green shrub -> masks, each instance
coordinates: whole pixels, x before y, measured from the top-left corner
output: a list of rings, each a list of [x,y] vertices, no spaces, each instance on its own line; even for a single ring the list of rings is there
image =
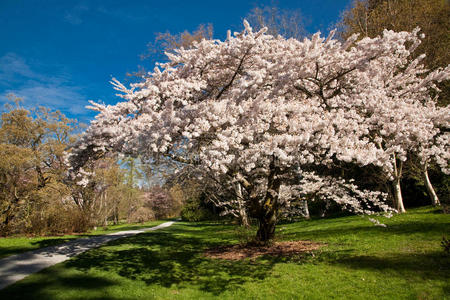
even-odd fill
[[[209,220],[214,220],[219,217],[211,211],[204,203],[202,197],[198,198],[189,198],[187,199],[183,208],[181,212],[181,216],[182,220],[192,222],[202,221]]]

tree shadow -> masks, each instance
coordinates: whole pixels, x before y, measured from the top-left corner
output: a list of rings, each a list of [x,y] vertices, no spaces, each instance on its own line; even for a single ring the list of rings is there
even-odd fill
[[[107,234],[115,232],[125,231],[132,230],[140,230],[157,226],[158,224],[142,224],[138,223],[136,224],[131,224],[126,226],[122,226],[115,228],[110,228],[110,226],[107,226],[107,232],[102,232],[102,230],[101,229],[98,233],[98,235],[96,231],[91,231],[91,235],[89,236],[95,235],[93,236]]]
[[[80,234],[75,236],[62,238],[48,238],[31,242],[32,247],[27,247],[13,246],[0,248],[0,259],[2,259],[12,255],[26,255],[28,251],[31,251],[48,256],[52,256],[54,254],[60,254],[67,255],[71,257],[79,254],[92,246],[94,248],[110,241],[131,236],[137,233],[133,231],[140,231],[156,226],[152,226],[130,225],[132,226],[123,227],[115,231],[102,234],[100,233],[96,235],[88,234]]]
[[[0,292],[0,299],[9,299],[13,295],[21,295],[17,298],[52,299],[47,290],[59,287],[84,290],[107,288],[121,283],[109,279],[118,276],[152,285],[170,288],[176,285],[178,289],[192,287],[218,297],[225,291],[241,289],[245,283],[262,281],[271,275],[274,266],[278,263],[293,262],[300,264],[310,261],[308,257],[300,257],[292,258],[267,256],[254,260],[231,261],[207,258],[203,256],[204,250],[237,242],[232,226],[211,223],[203,224],[194,224],[178,223],[169,228],[111,241],[103,247],[83,253],[67,262],[45,270],[27,279]],[[319,253],[314,260],[344,266],[348,268],[373,270],[388,274],[392,270],[415,280],[430,279],[449,280],[450,270],[450,258],[442,252],[414,253],[388,253],[379,258],[375,255],[355,253],[355,249],[331,249]],[[429,222],[409,222],[400,224],[394,224],[386,228],[371,226],[345,226],[307,231],[287,232],[282,236],[286,239],[318,239],[348,234],[376,235],[409,234],[413,232],[426,234],[439,235],[445,226]],[[450,292],[450,287],[446,285],[444,289]],[[90,274],[101,274],[96,277]]]
[[[215,242],[211,237],[211,232],[217,232],[216,225],[208,225],[199,227],[196,223],[182,228],[155,232],[148,234],[142,234],[125,239],[111,242],[105,247],[84,253],[68,262],[66,266],[75,268],[84,272],[93,269],[114,273],[129,279],[142,281],[149,285],[159,285],[168,288],[175,284],[181,288],[187,284],[195,286],[201,290],[215,295],[219,295],[226,290],[237,289],[247,282],[252,281],[264,280],[270,273],[274,265],[282,260],[276,258],[267,257],[254,261],[250,260],[232,261],[213,259],[209,259],[203,256],[203,251],[207,248],[223,245],[227,239],[222,237]]]
[[[85,237],[85,235],[79,235],[79,236],[67,238],[61,238],[47,239],[38,241],[34,241],[30,243],[33,245],[37,245],[37,248],[43,248],[57,245],[69,242],[75,240],[79,238]]]
[[[52,246],[54,246],[72,241],[79,238],[83,237],[83,235],[81,235],[76,237],[60,238],[54,238],[36,241],[31,242],[32,247],[23,246],[25,247],[17,246],[12,246],[0,247],[0,259],[2,259],[12,255],[19,254],[29,251],[33,251],[38,249],[40,248],[44,248]]]
[[[450,282],[450,256],[440,249],[426,251],[414,249],[414,238],[425,242],[424,238],[439,242],[442,237],[442,234],[450,230],[450,224],[430,221],[414,221],[389,224],[387,228],[369,225],[356,226],[352,225],[310,230],[305,226],[304,230],[297,230],[293,232],[282,232],[282,239],[291,239],[334,240],[334,248],[332,242],[329,248],[317,255],[317,260],[331,265],[336,264],[353,269],[376,271],[384,273],[392,271],[407,278],[414,278],[414,280],[433,279]],[[395,248],[386,248],[381,252],[365,253],[355,245],[354,237],[358,237],[362,240],[368,241],[372,244],[385,238],[391,240],[390,245]],[[393,237],[405,244],[396,249]],[[348,245],[346,242],[346,236],[351,237]],[[407,248],[410,240],[412,248]],[[450,291],[448,283],[445,288]]]
[[[340,236],[348,235],[375,236],[379,237],[384,235],[388,236],[397,235],[402,235],[421,234],[429,236],[433,236],[442,237],[442,234],[450,229],[450,224],[446,224],[433,222],[424,222],[413,221],[409,222],[405,222],[390,224],[385,228],[384,227],[374,226],[369,223],[365,226],[364,225],[356,226],[350,222],[348,226],[340,226],[329,228],[310,230],[302,230],[308,228],[309,226],[314,227],[314,225],[305,224],[303,229],[282,233],[283,239],[315,239],[317,240]]]
[[[368,255],[355,255],[345,254],[341,255],[335,259],[330,261],[330,263],[342,265],[349,268],[356,269],[362,269],[374,271],[380,271],[385,273],[390,270],[394,271],[409,277],[413,276],[424,279],[445,279],[450,285],[450,257],[442,252],[432,252],[424,254],[414,253],[410,254],[400,253],[393,253],[387,256],[380,257]],[[448,284],[446,288],[450,288]]]
[[[84,274],[65,274],[63,270],[55,269],[52,268],[44,270],[31,277],[29,277],[22,281],[18,284],[14,284],[0,291],[0,299],[45,299],[47,300],[59,298],[57,293],[53,293],[55,289],[62,291],[69,289],[82,290],[88,290],[93,291],[111,286],[117,283],[113,281],[105,278],[101,278]],[[98,296],[97,299],[114,299],[114,296],[106,295]],[[83,299],[81,296],[77,299]]]

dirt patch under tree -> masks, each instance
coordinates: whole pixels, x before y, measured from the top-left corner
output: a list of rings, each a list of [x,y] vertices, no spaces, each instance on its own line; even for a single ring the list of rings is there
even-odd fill
[[[305,253],[309,253],[314,250],[316,250],[325,245],[324,244],[308,241],[286,241],[282,242],[278,242],[268,245],[258,245],[250,244],[244,245],[240,244],[236,245],[225,246],[209,249],[204,254],[205,256],[211,258],[231,260],[239,260],[247,258],[254,259],[260,256],[266,255],[275,256],[290,256]]]

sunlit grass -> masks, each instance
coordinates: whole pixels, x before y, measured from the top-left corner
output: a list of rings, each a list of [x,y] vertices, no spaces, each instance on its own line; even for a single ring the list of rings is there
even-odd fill
[[[358,216],[297,222],[278,226],[277,235],[280,240],[310,240],[323,242],[328,245],[315,252],[288,258],[284,257],[262,257],[256,260],[228,261],[204,258],[203,251],[207,248],[238,242],[235,226],[210,223],[177,223],[169,228],[115,241],[36,274],[0,292],[0,299],[203,299],[207,298],[228,299],[450,299],[450,257],[444,254],[440,244],[443,235],[450,236],[450,216],[440,213],[434,209],[427,208],[412,210],[406,214],[380,220],[387,228],[373,226],[365,217]]]

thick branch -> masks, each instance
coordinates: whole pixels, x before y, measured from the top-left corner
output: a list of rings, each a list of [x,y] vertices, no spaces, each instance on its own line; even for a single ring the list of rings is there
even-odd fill
[[[225,85],[216,97],[216,100],[220,98],[223,93],[232,85],[237,75],[240,71],[244,61],[250,51],[251,48],[252,47],[248,48],[243,56],[240,60],[239,64],[231,79],[229,83]]]

